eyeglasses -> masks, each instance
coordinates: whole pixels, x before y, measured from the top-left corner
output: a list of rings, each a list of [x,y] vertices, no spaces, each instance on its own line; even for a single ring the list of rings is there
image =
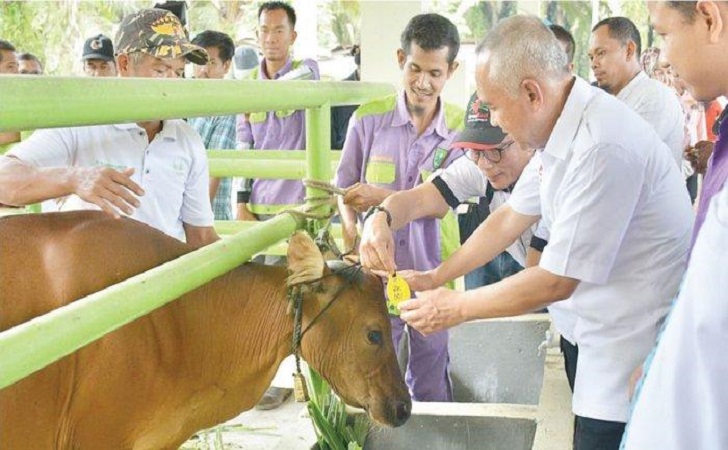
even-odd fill
[[[500,162],[502,158],[502,153],[508,149],[508,148],[516,142],[512,140],[506,143],[505,143],[500,146],[485,150],[466,149],[466,157],[472,161],[477,164],[482,156],[483,157],[490,162],[495,164]]]

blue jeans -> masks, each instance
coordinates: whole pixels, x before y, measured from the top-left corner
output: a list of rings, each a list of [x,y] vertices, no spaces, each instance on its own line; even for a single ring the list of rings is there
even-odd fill
[[[472,271],[465,276],[465,289],[469,290],[495,283],[524,269],[508,252],[502,252],[489,263]]]

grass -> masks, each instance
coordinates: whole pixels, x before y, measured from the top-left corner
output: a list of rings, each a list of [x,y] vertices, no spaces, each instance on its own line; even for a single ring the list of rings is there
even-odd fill
[[[346,407],[323,378],[313,370],[309,369],[308,387],[311,398],[307,406],[309,414],[312,420],[319,450],[362,450],[367,436],[372,427],[367,415],[357,415],[350,417],[346,412]],[[239,444],[225,443],[224,433],[243,433],[277,435],[271,432],[277,427],[247,427],[241,424],[222,424],[213,428],[202,431],[183,445],[179,450],[219,450],[238,449],[242,448]]]
[[[275,427],[250,427],[240,424],[222,424],[210,429],[201,431],[196,435],[185,443],[179,450],[220,450],[241,449],[244,447],[239,444],[231,443],[225,443],[224,433],[244,433],[260,435],[268,435],[277,436],[279,435],[270,431],[278,429]]]
[[[309,388],[311,400],[308,404],[308,410],[314,425],[318,443],[319,450],[361,450],[372,425],[365,415],[356,415],[351,420],[346,412],[345,404],[335,395],[326,381],[317,373],[309,368]]]

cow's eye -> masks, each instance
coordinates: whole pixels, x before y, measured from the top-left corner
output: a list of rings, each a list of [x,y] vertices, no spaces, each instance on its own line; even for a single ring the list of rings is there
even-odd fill
[[[379,331],[369,331],[368,334],[368,339],[369,343],[373,344],[378,346],[382,344],[382,333]]]

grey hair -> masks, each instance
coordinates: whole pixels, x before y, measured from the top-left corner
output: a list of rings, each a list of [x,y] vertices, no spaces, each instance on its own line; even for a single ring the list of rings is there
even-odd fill
[[[566,54],[551,30],[535,16],[516,15],[506,19],[498,23],[486,36],[476,49],[477,56],[488,52],[490,82],[502,89],[513,98],[517,95],[521,82],[526,78],[539,79],[554,79],[568,75]]]

